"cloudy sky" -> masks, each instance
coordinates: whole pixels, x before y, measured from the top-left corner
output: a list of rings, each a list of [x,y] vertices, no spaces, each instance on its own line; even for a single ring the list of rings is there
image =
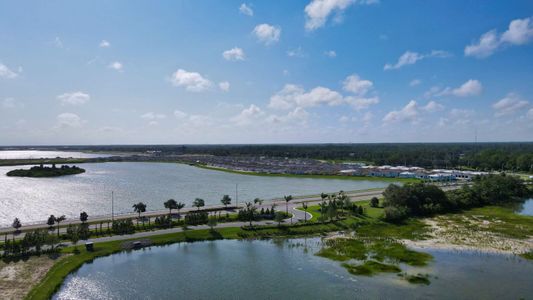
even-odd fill
[[[5,1],[0,4],[0,145],[74,144],[189,143],[296,143],[319,142],[428,142],[473,141],[477,132],[478,141],[533,141],[533,1],[436,1],[354,0],[251,1],[213,1]]]

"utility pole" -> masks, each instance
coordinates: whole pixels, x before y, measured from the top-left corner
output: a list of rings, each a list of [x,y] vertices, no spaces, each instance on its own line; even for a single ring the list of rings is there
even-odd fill
[[[235,192],[236,198],[236,202],[237,210],[239,206],[238,203],[238,183],[236,183]]]

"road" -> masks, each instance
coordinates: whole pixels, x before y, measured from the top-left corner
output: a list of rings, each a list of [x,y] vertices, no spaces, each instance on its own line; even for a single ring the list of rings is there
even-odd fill
[[[373,189],[371,190],[348,192],[347,195],[353,201],[367,200],[373,197],[380,197],[384,189]],[[321,202],[320,196],[307,196],[297,197],[289,202],[289,209],[299,206],[302,202],[306,202],[313,204]],[[258,211],[262,208],[271,208],[272,205],[276,205],[276,209],[282,211],[286,211],[286,202],[282,199],[275,199],[268,201],[264,201],[261,205],[257,205]],[[40,229],[49,229],[48,225],[44,223],[27,225],[21,228],[21,233],[15,235],[16,240],[24,237],[25,232]],[[98,216],[89,219],[90,226],[93,228],[99,227],[100,222],[104,223],[103,228],[107,228],[107,222],[111,221],[110,216]],[[70,224],[76,225],[82,222],[78,219],[67,219],[61,223],[60,233],[66,233],[66,227]],[[169,211],[167,210],[160,210],[158,211],[151,211],[143,213],[142,216],[153,218],[164,215],[168,215]],[[137,218],[139,214],[133,213],[127,214],[115,215],[114,220]],[[13,228],[0,228],[0,235],[8,234],[8,238],[12,238]],[[225,207],[222,205],[213,205],[209,206],[206,206],[202,209],[219,209]],[[189,212],[198,210],[195,208],[185,208],[180,211],[182,215],[186,214]],[[299,211],[294,212],[297,218],[305,219],[302,212],[301,215],[297,215]],[[239,203],[239,207],[244,207],[244,203]],[[223,224],[231,224],[229,223],[221,223],[219,226]]]
[[[289,203],[289,208],[295,215],[293,222],[304,219],[303,214],[298,215],[299,210],[291,210],[295,207],[300,206],[301,203],[306,202],[312,204],[320,203],[322,200],[319,195],[306,196],[296,197]],[[368,200],[373,197],[381,197],[384,189],[370,189],[372,190],[355,191],[346,193],[351,201],[357,201]],[[260,205],[256,205],[258,209],[265,208],[271,208],[272,205],[276,205],[276,210],[285,211],[286,207],[286,202],[282,199],[278,198],[273,200],[265,201]],[[49,227],[46,223],[26,225],[21,228],[21,233],[15,235],[16,240],[24,237],[25,232],[40,229],[48,229]],[[96,216],[88,220],[92,228],[99,228],[99,223],[104,223],[103,228],[107,228],[107,222],[111,221],[110,216]],[[150,218],[154,218],[158,216],[168,215],[169,210],[159,210],[157,211],[151,211],[143,213],[142,216]],[[66,227],[70,224],[76,225],[81,223],[80,219],[67,219],[61,223],[60,233],[66,233]],[[115,215],[114,220],[137,218],[139,214],[133,213],[127,214]],[[7,235],[8,238],[12,238],[13,228],[0,228],[0,235]],[[242,226],[239,221],[234,223],[221,223],[218,227],[227,227]],[[202,209],[217,209],[224,208],[224,205],[209,205]],[[182,215],[192,211],[196,211],[196,208],[185,208],[180,211]],[[444,191],[458,188],[458,186],[443,186]],[[244,203],[239,203],[239,208],[244,207]],[[164,233],[162,230],[158,235]],[[146,232],[148,235],[150,232]]]

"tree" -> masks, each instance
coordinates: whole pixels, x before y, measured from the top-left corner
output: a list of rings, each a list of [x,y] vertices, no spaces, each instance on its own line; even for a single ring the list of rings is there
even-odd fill
[[[57,225],[57,236],[59,239],[59,235],[60,223],[65,220],[66,220],[66,219],[65,215],[61,215],[63,216],[57,217],[55,218],[55,222]]]
[[[245,211],[248,216],[249,220],[249,226],[252,227],[252,222],[254,218],[255,212],[257,209],[253,204],[252,202],[246,202],[245,205]]]
[[[84,224],[88,219],[88,214],[84,211],[80,213],[80,221]]]
[[[228,205],[231,204],[231,200],[232,200],[230,196],[228,195],[224,195],[221,200],[220,200],[223,205],[224,205],[226,209]]]
[[[169,209],[169,225],[171,228],[172,224],[172,218],[171,220],[172,213],[172,209],[177,209],[178,205],[178,204],[175,199],[170,199],[164,202],[164,204],[165,208]]]
[[[214,231],[214,227],[218,226],[217,225],[217,220],[214,218],[209,218],[208,222],[208,226],[209,226],[211,231]]]
[[[178,204],[177,202],[176,208],[178,211],[178,220],[179,220],[181,216],[180,214],[180,210],[184,208],[185,206],[185,204],[181,202],[179,202]]]
[[[193,203],[193,207],[197,207],[197,210],[201,209],[199,208],[205,206],[205,202],[204,200],[200,198],[196,198]]]
[[[17,218],[15,218],[12,224],[12,226],[15,230],[15,232],[19,232],[19,230],[21,227],[22,226],[20,220]]]
[[[259,198],[255,198],[254,200],[254,204],[256,204],[260,206],[261,205],[262,205],[264,200],[263,200]]]
[[[304,220],[306,223],[307,219],[307,214],[308,204],[305,202],[302,203],[302,207],[304,210]]]
[[[50,216],[47,221],[47,225],[51,228],[49,229],[52,230],[52,226],[56,223],[55,222],[56,219],[54,215],[50,215]]]
[[[281,226],[281,222],[284,220],[284,216],[282,212],[277,211],[275,214],[274,218],[277,223],[278,221],[278,223],[279,228]]]
[[[293,199],[292,195],[287,195],[289,196],[284,196],[284,199],[286,203],[286,212],[287,216],[289,215],[288,212],[288,203]],[[291,219],[291,225],[292,223],[292,217]]]
[[[379,206],[379,199],[376,197],[372,197],[370,201],[370,206],[375,208]]]
[[[133,205],[132,208],[133,206],[134,211],[138,213],[138,217],[140,220],[141,216],[141,213],[145,212],[147,206],[143,202],[139,202],[139,203]],[[143,224],[143,228],[144,226],[144,217],[142,220]]]

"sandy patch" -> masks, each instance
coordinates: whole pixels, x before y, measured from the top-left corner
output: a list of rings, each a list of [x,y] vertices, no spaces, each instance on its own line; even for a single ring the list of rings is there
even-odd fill
[[[424,219],[425,223],[430,226],[430,239],[416,241],[408,240],[401,240],[405,245],[417,248],[424,248],[454,250],[463,250],[509,254],[522,254],[533,250],[533,237],[526,239],[518,239],[505,236],[490,231],[488,227],[489,222],[476,216],[470,219],[463,216],[462,222],[479,225],[476,230],[455,222],[444,217],[438,217],[430,219]]]
[[[17,262],[13,262],[7,263],[0,261],[0,283],[1,299],[23,299],[26,294],[30,291],[32,287],[42,279],[53,265],[56,260],[49,258],[46,254],[39,257],[32,257],[25,261],[21,260]]]

